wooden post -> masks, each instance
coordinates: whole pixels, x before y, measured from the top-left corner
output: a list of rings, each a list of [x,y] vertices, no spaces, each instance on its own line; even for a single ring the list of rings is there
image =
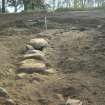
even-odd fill
[[[47,17],[45,15],[45,29],[47,32]]]

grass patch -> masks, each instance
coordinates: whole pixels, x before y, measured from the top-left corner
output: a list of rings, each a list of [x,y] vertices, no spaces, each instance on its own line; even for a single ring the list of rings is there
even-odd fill
[[[97,7],[93,8],[58,8],[54,11],[56,12],[60,12],[73,11],[82,11],[95,10],[105,10],[105,7]]]

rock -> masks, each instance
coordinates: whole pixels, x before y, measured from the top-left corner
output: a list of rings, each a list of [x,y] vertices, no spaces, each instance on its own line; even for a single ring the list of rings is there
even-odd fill
[[[35,53],[26,54],[22,57],[25,59],[34,59],[43,60],[44,62],[45,57],[43,53],[39,52],[35,52]]]
[[[20,65],[18,71],[21,72],[31,73],[36,72],[42,72],[46,70],[46,64],[43,62],[38,60],[32,59],[27,59],[23,61],[20,63]]]
[[[49,105],[50,101],[48,98],[41,98],[37,100],[42,104],[40,105]]]
[[[99,29],[103,27],[102,25],[97,25],[97,29],[98,27]]]
[[[61,101],[64,102],[65,102],[65,100],[62,94],[56,94],[56,98]]]
[[[75,99],[71,99],[69,98],[66,103],[65,105],[82,105],[82,102],[79,100]]]
[[[44,50],[42,49],[48,46],[48,43],[45,39],[41,38],[34,38],[36,39],[31,39],[30,41],[30,45],[32,45],[35,49],[40,50]]]
[[[4,88],[0,87],[0,97],[9,97],[8,93]]]
[[[0,86],[3,86],[3,82],[0,82]]]
[[[34,54],[32,53],[37,54],[42,54],[44,57],[44,53],[42,51],[38,50],[34,50],[36,49],[32,50],[28,50],[25,54]]]
[[[6,105],[15,105],[15,102],[11,99],[6,99],[5,104]]]
[[[78,30],[78,28],[76,27],[71,27],[71,30]]]
[[[49,74],[53,74],[56,73],[56,70],[55,70],[51,68],[50,69],[46,69],[45,72]]]
[[[25,73],[20,73],[18,74],[17,75],[18,80],[19,79],[24,79],[22,78],[26,77],[27,74]]]
[[[34,47],[30,45],[26,45],[26,50],[34,50]]]

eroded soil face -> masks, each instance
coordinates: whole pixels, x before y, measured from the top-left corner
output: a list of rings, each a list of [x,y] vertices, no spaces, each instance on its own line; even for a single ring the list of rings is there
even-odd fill
[[[68,13],[60,14],[57,16],[47,18],[49,19],[48,31],[44,31],[44,26],[42,25],[36,26],[28,22],[26,20],[36,18],[32,15],[26,14],[21,16],[25,17],[21,19],[21,23],[18,19],[11,24],[11,22],[7,21],[7,26],[3,25],[4,28],[0,30],[0,86],[7,90],[11,98],[15,101],[16,105],[64,105],[68,97],[79,99],[83,102],[83,105],[105,105],[105,76],[104,78],[105,72],[104,70],[105,66],[105,43],[104,39],[105,35],[104,30],[104,22],[102,22],[104,17],[103,12],[88,12],[88,18],[85,12],[77,12],[75,13]],[[40,73],[27,74],[23,79],[17,78],[17,64],[21,61],[21,56],[25,50],[25,46],[31,39],[38,37],[44,38],[48,41],[49,45],[45,52],[48,61],[57,72],[54,74],[38,74]],[[3,105],[3,101],[0,97],[0,104]],[[17,16],[13,15],[10,18],[14,19]],[[0,21],[3,21],[3,18],[1,18]],[[82,19],[85,24],[82,24]],[[4,15],[4,21],[6,17]],[[77,24],[75,22],[78,20]],[[74,14],[75,18],[73,18]],[[71,21],[72,18],[72,22]]]

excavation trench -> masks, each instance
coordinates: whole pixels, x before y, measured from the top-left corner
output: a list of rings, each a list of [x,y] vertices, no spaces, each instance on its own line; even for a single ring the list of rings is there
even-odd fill
[[[75,27],[72,28],[68,26],[69,28],[62,29],[60,25],[58,24],[60,28],[61,29],[50,29],[47,31],[35,34],[34,32],[35,30],[30,28],[30,29],[26,31],[27,26],[24,31],[14,28],[9,28],[3,30],[0,34],[0,43],[1,47],[0,58],[0,70],[0,74],[3,75],[1,78],[0,86],[6,88],[11,98],[15,101],[16,105],[64,105],[64,104],[69,96],[70,97],[74,99],[78,99],[82,101],[84,105],[97,105],[105,103],[104,99],[105,95],[104,90],[105,92],[104,86],[105,84],[104,79],[105,81],[104,75],[105,73],[103,69],[105,67],[104,50],[104,35],[99,32],[95,30]],[[46,50],[45,54],[49,64],[56,70],[57,70],[57,73],[53,74],[46,74],[34,73],[27,75],[23,78],[17,78],[16,69],[17,63],[21,60],[20,57],[23,53],[25,49],[25,47],[31,38],[46,38],[49,44]],[[5,33],[5,30],[7,31],[8,29],[8,33]]]

